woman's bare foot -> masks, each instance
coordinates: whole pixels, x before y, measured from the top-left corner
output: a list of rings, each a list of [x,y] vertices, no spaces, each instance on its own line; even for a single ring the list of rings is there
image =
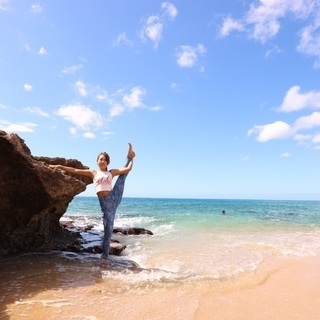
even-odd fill
[[[135,157],[135,151],[134,153],[133,148],[130,142],[129,144],[129,148],[127,156],[130,160],[131,159]]]

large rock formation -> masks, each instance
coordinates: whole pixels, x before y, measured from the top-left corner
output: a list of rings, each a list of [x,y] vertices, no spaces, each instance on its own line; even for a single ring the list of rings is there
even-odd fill
[[[54,171],[49,168],[47,164],[62,164],[79,168],[85,168],[81,162],[73,159],[67,160],[63,158],[34,157],[22,139],[17,134],[9,134],[0,130],[0,255],[16,252],[53,249],[58,250],[66,248],[72,239],[76,239],[77,235],[61,227],[59,219],[66,211],[69,204],[75,196],[85,190],[87,185],[92,182],[90,178],[69,175],[58,170]]]

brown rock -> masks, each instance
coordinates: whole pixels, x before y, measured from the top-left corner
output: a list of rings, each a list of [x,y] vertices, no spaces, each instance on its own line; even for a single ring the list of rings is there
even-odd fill
[[[69,175],[59,170],[54,171],[49,168],[47,164],[62,164],[79,168],[86,168],[79,161],[60,158],[34,157],[22,139],[17,134],[9,134],[0,130],[0,255],[16,252],[56,249],[54,250],[64,249],[73,240],[77,239],[77,235],[61,227],[59,219],[66,211],[69,204],[76,195],[84,191],[87,185],[93,182],[89,178]]]

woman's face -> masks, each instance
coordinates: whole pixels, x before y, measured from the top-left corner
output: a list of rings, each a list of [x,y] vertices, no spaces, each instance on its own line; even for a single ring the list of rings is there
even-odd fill
[[[97,163],[101,171],[102,170],[106,170],[107,166],[108,166],[108,162],[105,155],[101,154],[101,156],[100,154],[97,160]]]

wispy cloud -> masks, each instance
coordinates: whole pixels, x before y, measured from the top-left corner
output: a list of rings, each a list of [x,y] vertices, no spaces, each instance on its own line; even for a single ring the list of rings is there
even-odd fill
[[[13,133],[24,132],[34,132],[34,129],[37,125],[33,123],[29,122],[19,122],[13,123],[8,121],[2,120],[0,120],[0,130]]]
[[[43,10],[42,6],[39,4],[34,4],[30,7],[32,8],[30,9],[33,14],[40,14]]]
[[[163,35],[163,31],[168,17],[171,21],[174,20],[178,13],[178,11],[174,4],[168,2],[164,2],[161,6],[162,11],[158,14],[148,16],[143,22],[143,26],[140,32],[140,37],[145,40],[149,40],[152,42],[155,49],[158,48],[158,45]]]
[[[0,10],[5,10],[3,11],[8,10],[9,10],[9,0],[0,0]]]
[[[233,31],[242,31],[246,28],[245,27],[242,22],[239,21],[232,18],[232,17],[229,16],[224,19],[221,29],[220,27],[219,35],[222,37],[225,37],[230,35]]]
[[[288,152],[283,152],[280,156],[284,158],[288,158],[292,156],[292,154]]]
[[[81,66],[83,65],[79,64],[77,65],[73,65],[68,67],[64,67],[62,71],[63,74],[74,74],[83,67]]]
[[[245,32],[249,38],[258,41],[263,44],[272,39],[278,34],[282,26],[286,22],[285,18],[289,18],[298,19],[305,24],[297,35],[297,51],[317,58],[314,67],[320,67],[320,53],[319,30],[320,25],[319,18],[319,0],[259,0],[251,3],[249,9],[239,18],[234,18],[229,15],[224,18],[219,31],[219,35],[224,38],[234,32]]]
[[[36,114],[43,117],[49,117],[49,114],[41,109],[40,107],[28,107],[24,108],[25,111],[29,113]]]
[[[121,33],[113,43],[114,46],[122,45],[131,46],[133,45],[133,42],[129,40],[126,33],[124,32],[122,33]]]
[[[82,81],[78,80],[74,85],[75,88],[79,95],[83,97],[87,97],[88,95],[87,87],[85,83]]]

